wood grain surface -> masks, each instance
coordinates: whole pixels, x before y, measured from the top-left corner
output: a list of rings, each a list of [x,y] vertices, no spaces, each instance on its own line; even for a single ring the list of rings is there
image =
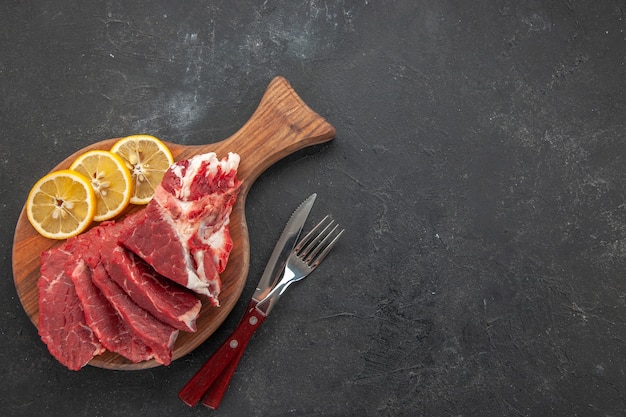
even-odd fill
[[[307,106],[283,77],[276,77],[271,81],[256,110],[247,122],[232,136],[220,142],[205,145],[187,146],[166,142],[177,162],[198,154],[215,151],[220,159],[229,152],[235,152],[242,156],[237,177],[244,182],[232,212],[230,229],[234,243],[227,268],[221,276],[223,284],[219,308],[212,307],[206,298],[202,298],[203,306],[197,321],[198,330],[194,333],[181,332],[174,346],[173,359],[177,359],[187,354],[208,338],[222,323],[236,304],[245,285],[248,272],[250,251],[245,212],[245,202],[248,191],[259,175],[280,159],[305,147],[332,140],[335,135],[334,127]],[[14,235],[12,261],[15,286],[22,305],[33,323],[37,327],[39,314],[37,284],[39,273],[41,252],[61,243],[45,238],[38,234],[30,224],[23,208]],[[106,352],[90,361],[90,365],[111,369],[145,369],[160,365],[153,360],[134,364],[117,354]],[[109,149],[119,138],[114,138],[95,143],[69,156],[51,171],[67,168],[78,155],[90,149]],[[140,208],[132,205],[122,216]]]

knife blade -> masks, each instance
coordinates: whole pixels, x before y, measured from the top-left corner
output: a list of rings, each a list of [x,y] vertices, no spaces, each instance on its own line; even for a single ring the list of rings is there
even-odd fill
[[[294,211],[285,226],[275,246],[255,291],[252,297],[256,302],[261,301],[269,292],[280,278],[284,269],[289,254],[293,250],[301,232],[315,201],[317,194],[313,193],[298,206]]]

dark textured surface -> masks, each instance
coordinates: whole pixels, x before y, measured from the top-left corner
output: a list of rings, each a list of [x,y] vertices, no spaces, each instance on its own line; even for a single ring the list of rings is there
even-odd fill
[[[0,414],[4,416],[502,416],[619,416],[626,411],[626,96],[626,7],[623,1],[306,1],[86,2],[82,1],[4,1],[0,7],[0,219],[1,225],[0,336]],[[14,289],[11,270],[12,232],[31,185],[57,163],[76,150],[98,140],[145,132],[182,145],[214,142],[230,136],[248,119],[273,76],[284,75],[306,102],[337,128],[337,140],[290,156],[269,169],[252,187],[247,207],[251,246],[250,279],[242,297],[248,299],[290,211],[312,191],[319,194],[312,220],[330,211],[347,230],[339,246],[312,277],[291,288],[251,342],[219,411],[186,407],[176,393],[235,326],[247,300],[242,299],[222,328],[197,350],[169,366],[142,371],[110,371],[89,367],[70,373],[51,358],[22,309]]]

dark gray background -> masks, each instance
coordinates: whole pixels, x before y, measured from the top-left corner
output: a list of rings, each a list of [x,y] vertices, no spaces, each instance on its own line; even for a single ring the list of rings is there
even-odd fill
[[[384,1],[34,1],[13,0],[0,5],[0,220],[2,229],[0,299],[0,415],[9,416],[618,416],[626,410],[626,96],[626,20],[623,0],[513,1],[412,0]],[[89,367],[71,373],[51,358],[22,308],[14,288],[11,269],[13,231],[28,191],[35,181],[71,153],[95,141],[144,132],[181,144],[212,143],[230,136],[250,117],[270,79],[283,74],[306,102],[338,129],[335,141],[290,155],[269,169],[253,186],[246,203],[251,245],[250,279],[234,312],[208,342],[170,366],[141,371],[112,371]],[[312,221],[329,211],[347,230],[340,244],[314,275],[290,289],[250,344],[219,411],[186,407],[177,397],[177,392],[234,328],[290,211],[311,192],[319,193]]]

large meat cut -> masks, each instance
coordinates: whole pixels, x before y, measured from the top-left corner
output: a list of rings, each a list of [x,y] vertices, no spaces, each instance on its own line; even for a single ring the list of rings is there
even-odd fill
[[[162,275],[198,293],[207,295],[213,305],[219,305],[218,297],[221,289],[220,273],[224,270],[233,244],[229,230],[230,215],[241,184],[236,175],[240,157],[232,152],[220,161],[214,152],[195,156],[172,165],[155,191],[154,197],[143,212],[143,218],[137,218],[136,224],[121,232],[119,242],[143,259]]]

